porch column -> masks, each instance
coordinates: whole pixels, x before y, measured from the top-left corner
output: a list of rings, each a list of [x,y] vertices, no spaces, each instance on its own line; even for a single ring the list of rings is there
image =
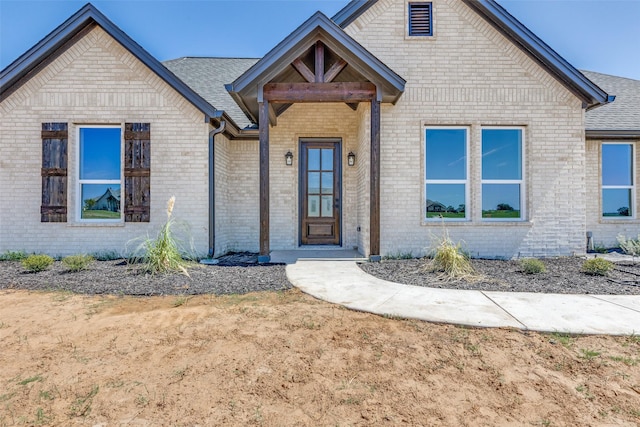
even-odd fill
[[[260,166],[260,249],[258,262],[265,263],[270,261],[269,222],[269,104],[267,100],[262,101],[264,102],[259,102],[259,144]]]
[[[377,96],[371,102],[371,126],[370,133],[371,137],[370,150],[370,260],[377,261],[381,260],[380,253],[380,101]]]

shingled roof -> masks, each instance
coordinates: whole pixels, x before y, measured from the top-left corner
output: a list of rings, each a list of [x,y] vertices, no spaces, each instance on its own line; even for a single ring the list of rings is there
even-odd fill
[[[596,137],[600,136],[619,137],[640,137],[640,80],[636,80],[588,71],[582,71],[583,74],[607,92],[615,96],[615,101],[586,112],[586,124],[587,136]]]
[[[226,112],[240,129],[252,126],[251,122],[226,90],[224,85],[237,78],[258,61],[258,59],[250,58],[227,58],[205,57],[183,57],[166,61],[162,64],[209,103],[218,109]]]

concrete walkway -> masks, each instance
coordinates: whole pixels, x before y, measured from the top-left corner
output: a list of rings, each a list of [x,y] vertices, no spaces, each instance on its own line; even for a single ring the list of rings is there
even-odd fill
[[[510,327],[525,330],[579,334],[599,334],[622,335],[640,334],[640,296],[578,295],[502,292],[438,289],[399,284],[378,279],[363,272],[352,259],[303,259],[290,255],[286,269],[288,278],[292,284],[306,293],[323,300],[345,306],[352,309],[384,315],[418,319],[433,322],[458,324],[479,327]]]

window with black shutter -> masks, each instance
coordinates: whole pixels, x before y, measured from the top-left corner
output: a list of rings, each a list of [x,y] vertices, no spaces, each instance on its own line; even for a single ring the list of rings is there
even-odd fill
[[[126,123],[125,128],[124,177],[125,181],[124,188],[124,213],[126,222],[150,222],[150,123]]]
[[[409,36],[433,36],[432,7],[432,2],[412,2],[408,4],[408,17],[409,15],[408,32]]]
[[[42,166],[41,170],[42,186],[41,222],[67,222],[68,156],[68,127],[67,123],[43,123],[41,132],[42,146]]]

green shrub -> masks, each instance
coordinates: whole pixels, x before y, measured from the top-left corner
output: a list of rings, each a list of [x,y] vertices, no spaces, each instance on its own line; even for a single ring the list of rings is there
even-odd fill
[[[609,261],[602,258],[593,258],[588,260],[583,263],[583,272],[590,275],[598,275],[603,276],[607,275],[609,271],[613,268],[613,263]]]
[[[30,272],[38,272],[43,271],[49,268],[53,264],[54,260],[53,258],[47,255],[34,255],[29,256],[23,260],[22,259],[22,264],[25,269]]]
[[[520,266],[523,273],[530,274],[537,274],[545,272],[546,268],[544,264],[541,260],[533,258],[525,258],[520,261]]]
[[[167,209],[167,220],[154,240],[150,238],[143,241],[136,251],[139,255],[134,256],[133,260],[142,262],[144,271],[151,273],[180,272],[188,276],[186,268],[189,263],[183,257],[177,240],[172,230],[174,225],[174,221],[171,217],[175,201],[175,195],[168,200]]]
[[[628,239],[623,235],[621,234],[617,236],[617,240],[620,246],[624,253],[629,255],[636,256],[640,256],[640,234],[637,239]]]
[[[27,258],[28,255],[23,251],[6,251],[5,253],[1,254],[0,255],[0,261],[21,261]]]
[[[71,255],[73,256],[68,256],[63,259],[62,258],[62,262],[66,267],[69,271],[76,272],[84,270],[94,261],[94,258],[88,255]]]
[[[415,258],[412,252],[411,251],[407,252],[398,251],[400,252],[396,252],[390,253],[382,257],[382,259],[387,260],[404,260],[413,259]]]
[[[436,271],[441,272],[444,280],[457,279],[470,279],[474,277],[474,272],[468,255],[463,251],[461,243],[454,243],[445,232],[431,252],[432,259],[426,268],[432,271]]]

